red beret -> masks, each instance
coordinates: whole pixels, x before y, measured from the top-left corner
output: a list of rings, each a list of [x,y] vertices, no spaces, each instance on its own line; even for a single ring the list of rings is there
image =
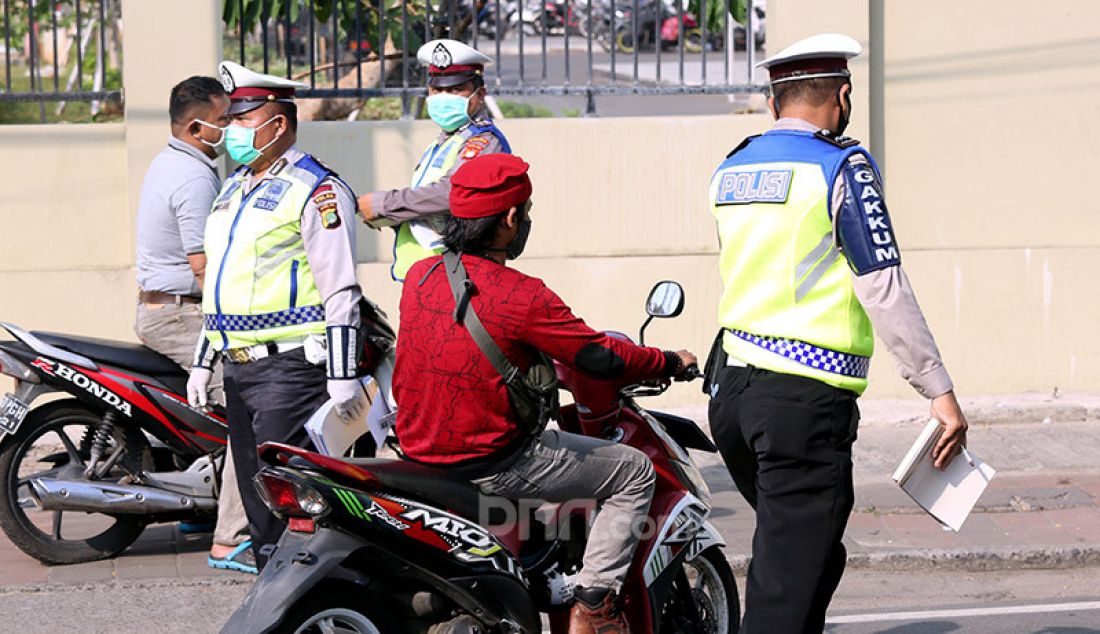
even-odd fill
[[[527,173],[529,165],[517,156],[509,154],[488,154],[469,160],[457,169],[451,177],[450,205],[452,214],[458,218],[474,219],[487,217],[506,211],[529,200],[532,193],[532,185]]]

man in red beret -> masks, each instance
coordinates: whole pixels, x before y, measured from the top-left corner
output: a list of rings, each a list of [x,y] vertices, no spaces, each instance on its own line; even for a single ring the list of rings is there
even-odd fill
[[[403,288],[394,388],[398,408],[397,431],[403,452],[413,460],[442,468],[474,481],[486,495],[562,502],[574,499],[602,500],[578,579],[569,631],[580,633],[616,633],[629,631],[617,609],[617,597],[638,541],[636,532],[614,528],[634,525],[646,515],[656,479],[650,459],[636,448],[550,429],[534,437],[523,428],[510,402],[503,378],[455,316],[455,300],[440,255],[419,261],[410,270]],[[443,237],[447,251],[458,254],[475,289],[468,303],[504,355],[523,372],[540,352],[595,379],[623,378],[638,381],[676,376],[698,361],[692,353],[639,346],[590,329],[544,282],[505,265],[523,252],[530,229],[531,186],[527,163],[512,154],[491,154],[467,162],[453,174],[450,201],[452,214]]]

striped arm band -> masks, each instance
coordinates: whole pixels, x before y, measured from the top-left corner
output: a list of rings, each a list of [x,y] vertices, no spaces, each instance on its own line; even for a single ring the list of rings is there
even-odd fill
[[[352,379],[356,377],[358,358],[358,333],[355,328],[348,326],[328,326],[326,332],[328,357],[327,370],[327,376],[331,379]]]
[[[193,360],[193,367],[200,367],[208,369],[212,369],[217,359],[218,353],[213,347],[206,335],[206,331],[203,329],[197,342]]]

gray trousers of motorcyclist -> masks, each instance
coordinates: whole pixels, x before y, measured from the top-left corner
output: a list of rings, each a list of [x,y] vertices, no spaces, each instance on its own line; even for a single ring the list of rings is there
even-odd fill
[[[646,522],[655,484],[655,472],[649,458],[638,449],[604,440],[548,429],[527,448],[511,467],[493,475],[472,480],[487,495],[523,501],[542,500],[555,503],[595,501],[598,510],[585,551],[582,567],[575,585],[587,588],[606,588],[618,592],[625,578],[640,538],[647,529]]]

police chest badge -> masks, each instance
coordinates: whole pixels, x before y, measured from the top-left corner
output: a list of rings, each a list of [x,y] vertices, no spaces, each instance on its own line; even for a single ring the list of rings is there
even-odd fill
[[[282,198],[290,188],[291,183],[283,179],[276,178],[269,180],[263,192],[263,196],[254,203],[254,207],[267,211],[272,211],[276,209]]]
[[[444,70],[453,64],[453,57],[449,51],[443,43],[439,43],[433,50],[431,58],[431,64],[439,69]]]
[[[230,201],[242,184],[240,180],[231,180],[226,186],[224,190],[213,203],[213,212],[217,212],[227,210]]]

